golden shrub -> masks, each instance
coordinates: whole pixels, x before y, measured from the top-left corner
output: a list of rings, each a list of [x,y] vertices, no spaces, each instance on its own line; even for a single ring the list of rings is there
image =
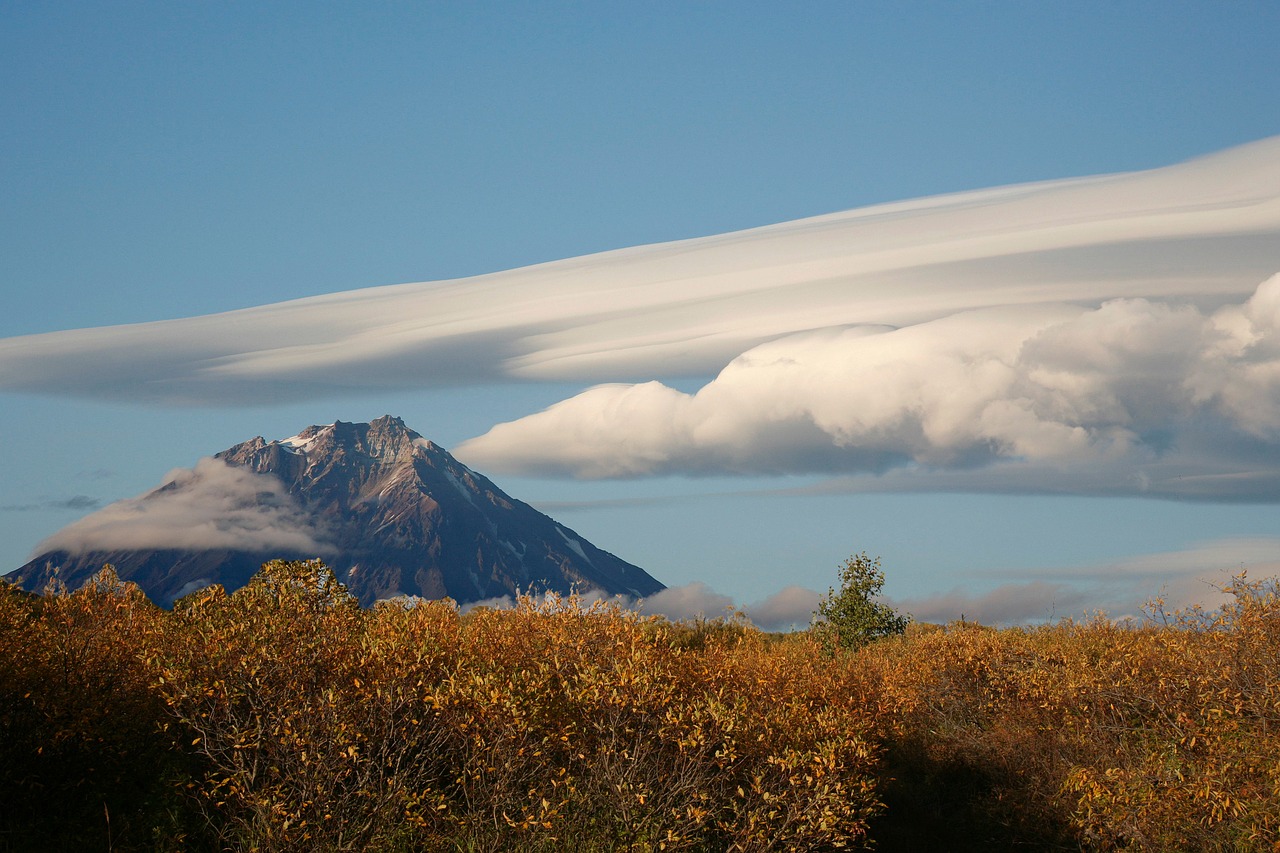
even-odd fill
[[[1121,626],[1102,619],[1023,629],[918,625],[852,652],[829,655],[812,635],[773,638],[735,620],[682,625],[568,597],[522,598],[512,610],[460,612],[451,602],[390,602],[362,611],[322,563],[274,562],[233,595],[215,586],[187,598],[166,614],[107,570],[83,590],[34,596],[0,585],[0,799],[0,846],[42,848],[305,850],[826,850],[910,839],[938,849],[998,849],[1016,844],[1104,849],[1256,850],[1280,845],[1280,605],[1275,582],[1236,581],[1230,605],[1213,612],[1194,610]]]
[[[1117,625],[1103,619],[1031,629],[999,630],[960,624],[875,645],[860,655],[860,671],[879,700],[878,723],[886,742],[905,743],[938,764],[962,764],[992,783],[988,805],[997,820],[1022,823],[1022,832],[1060,826],[1078,842],[1098,849],[1266,850],[1280,842],[1280,608],[1274,583],[1246,583],[1242,576],[1232,588],[1235,601],[1217,612],[1190,611],[1138,625]]]
[[[869,717],[813,643],[769,651],[754,632],[724,632],[693,652],[672,639],[678,631],[611,606],[567,598],[521,599],[512,611],[479,609],[463,617],[449,602],[387,603],[363,612],[317,563],[276,563],[233,595],[214,587],[180,603],[168,623],[161,691],[209,769],[201,785],[204,808],[224,837],[262,850],[466,847],[481,849],[828,849],[862,842],[877,804]]]

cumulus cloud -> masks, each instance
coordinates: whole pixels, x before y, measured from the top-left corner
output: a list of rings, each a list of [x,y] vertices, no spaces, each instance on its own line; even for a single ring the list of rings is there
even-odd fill
[[[137,549],[231,549],[251,551],[283,550],[325,555],[333,549],[277,479],[211,458],[202,458],[193,469],[178,469],[167,474],[163,485],[139,497],[116,502],[65,527],[36,546],[34,555],[60,550],[74,553]]]
[[[1144,491],[1143,471],[1209,475],[1252,472],[1255,476],[1198,481],[1210,494],[1256,488],[1259,473],[1258,454],[1280,459],[1280,279],[1279,274],[1262,283],[1247,300],[1205,312],[1193,305],[1141,299],[1114,299],[1092,309],[1063,304],[977,309],[902,328],[856,326],[795,334],[755,347],[733,361],[712,382],[690,395],[658,383],[601,385],[531,416],[501,425],[457,448],[460,457],[489,470],[595,478],[691,473],[883,472],[896,468],[967,470],[1002,462],[1092,473],[1122,490]]]

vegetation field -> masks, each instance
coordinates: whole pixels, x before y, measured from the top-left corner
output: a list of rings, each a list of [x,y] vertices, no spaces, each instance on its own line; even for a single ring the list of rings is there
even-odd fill
[[[731,619],[682,625],[571,599],[525,599],[513,610],[460,612],[447,602],[385,603],[364,611],[318,562],[278,562],[231,595],[214,586],[162,611],[107,569],[81,591],[34,596],[0,584],[0,850],[498,851],[735,850],[1280,850],[1280,603],[1275,582],[1236,582],[1232,603],[1217,612],[1154,613],[1142,624],[1118,625],[1103,619],[1024,629],[891,624],[885,635],[855,643],[824,630],[770,636]]]

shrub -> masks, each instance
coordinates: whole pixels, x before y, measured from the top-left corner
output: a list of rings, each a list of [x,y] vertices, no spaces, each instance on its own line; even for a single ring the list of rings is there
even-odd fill
[[[1004,833],[1004,844],[1069,844],[1093,849],[1178,850],[1269,849],[1280,842],[1280,606],[1275,582],[1250,583],[1241,578],[1230,589],[1235,599],[1219,611],[1186,610],[1161,623],[1118,625],[1101,618],[1032,629],[995,630],[963,624],[866,647],[858,656],[858,672],[867,680],[866,693],[880,698],[877,718],[896,770],[916,774],[901,781],[917,799],[941,779],[962,774],[977,797],[966,804],[973,824]]]
[[[883,849],[1244,850],[1280,845],[1280,599],[1276,582],[1235,581],[1229,605],[1120,626],[1104,619],[1019,629],[903,624],[846,655],[822,646],[836,634],[771,637],[733,620],[681,625],[569,597],[522,598],[511,611],[479,610],[464,616],[449,602],[388,603],[363,611],[321,562],[273,562],[234,595],[213,586],[162,612],[107,570],[81,591],[34,596],[0,586],[0,849],[475,850],[820,850],[880,843]],[[862,555],[847,562],[853,591],[878,592],[879,565]]]
[[[778,845],[795,850],[845,846],[865,840],[868,820],[879,808],[875,784],[876,751],[865,737],[871,726],[862,703],[812,642],[770,653],[753,628],[701,632],[693,649],[686,631],[606,604],[584,605],[575,598],[521,598],[512,611],[480,609],[462,617],[450,603],[387,604],[362,612],[320,563],[269,563],[251,584],[229,596],[216,586],[179,603],[169,624],[161,692],[208,768],[198,787],[203,809],[225,845],[270,850],[438,849],[756,849]]]
[[[162,615],[133,584],[120,582],[109,565],[77,592],[32,596],[7,583],[0,583],[0,803],[0,849],[128,849],[147,846],[178,846],[185,834],[183,804],[178,785],[189,770],[172,734],[164,704],[151,689],[155,671],[148,662]]]
[[[910,621],[909,617],[898,613],[876,599],[885,584],[879,558],[872,559],[864,552],[846,559],[839,569],[841,587],[838,592],[832,587],[823,598],[815,614],[817,634],[827,648],[856,649],[874,640],[903,633]]]

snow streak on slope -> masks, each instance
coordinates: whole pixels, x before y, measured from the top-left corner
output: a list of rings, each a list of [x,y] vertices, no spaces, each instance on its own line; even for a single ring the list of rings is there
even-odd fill
[[[1105,490],[1141,490],[1155,478],[1195,476],[1202,496],[1280,498],[1269,472],[1280,448],[1280,340],[1275,273],[1280,270],[1280,142],[1280,136],[1170,167],[1142,172],[1023,185],[871,207],[734,233],[610,252],[465,279],[364,289],[184,320],[0,339],[0,389],[180,404],[254,403],[326,393],[519,379],[644,384],[603,386],[472,441],[459,452],[481,469],[595,476],[733,472],[972,470],[1098,470]],[[679,393],[659,381],[720,374],[696,396]]]

